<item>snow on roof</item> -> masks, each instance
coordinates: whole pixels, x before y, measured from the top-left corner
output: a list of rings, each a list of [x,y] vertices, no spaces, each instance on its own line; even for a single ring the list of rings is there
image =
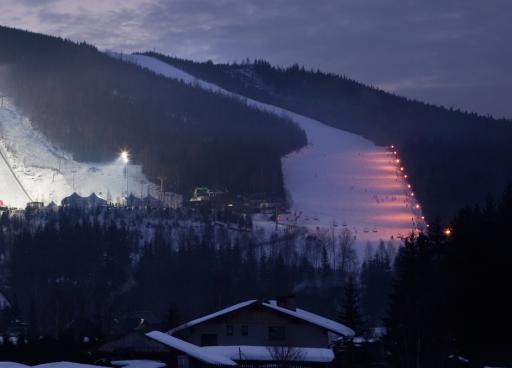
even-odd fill
[[[107,368],[107,367],[95,365],[84,364],[64,361],[60,361],[62,362],[57,362],[47,363],[31,366],[19,363],[13,362],[0,362],[0,368],[31,368],[29,367],[38,368]]]
[[[275,354],[272,348],[265,346],[251,346],[243,345],[241,346],[212,346],[202,347],[203,350],[228,357],[231,359],[239,361],[272,361],[276,360]],[[295,360],[303,362],[311,362],[326,363],[331,362],[334,358],[334,354],[331,349],[323,348],[293,348],[292,354],[296,354]],[[277,355],[279,355],[278,350],[277,351]]]
[[[6,362],[8,361],[2,362],[0,360],[0,368],[27,368],[30,366],[19,363],[13,362]]]
[[[350,328],[344,325],[334,321],[313,313],[297,308],[294,310],[278,306],[275,300],[272,300],[267,303],[261,303],[265,306],[274,310],[303,320],[324,328],[330,331],[343,336],[354,336],[355,332]]]
[[[355,334],[353,330],[346,326],[334,321],[321,316],[298,308],[294,310],[278,306],[275,300],[272,300],[268,302],[262,302],[261,305],[268,308],[295,318],[297,318],[313,324],[326,329],[341,336],[354,336]],[[259,302],[256,300],[249,300],[223,309],[216,312],[185,323],[168,331],[171,335],[176,332],[224,315],[244,308]]]
[[[104,366],[92,365],[79,363],[64,361],[60,361],[62,362],[56,362],[41,364],[33,366],[31,367],[38,368],[95,368],[102,367],[107,368]]]
[[[112,365],[124,368],[162,368],[166,367],[166,364],[160,361],[150,360],[118,360],[116,361],[111,361]]]
[[[242,302],[207,315],[188,322],[172,329],[167,332],[167,333],[172,335],[173,333],[195,325],[199,324],[208,320],[216,318],[224,315],[238,310],[244,308],[257,302],[257,300],[251,300]]]
[[[153,331],[146,334],[148,337],[182,352],[198,360],[208,364],[225,365],[233,366],[237,365],[234,361],[224,356],[211,352],[205,350],[200,347],[169,335],[169,334],[158,331]]]

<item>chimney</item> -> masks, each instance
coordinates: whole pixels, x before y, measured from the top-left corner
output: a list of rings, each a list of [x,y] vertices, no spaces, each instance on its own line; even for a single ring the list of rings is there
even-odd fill
[[[286,296],[277,296],[276,301],[278,306],[284,308],[294,311],[296,311],[296,300],[295,295],[288,295]]]

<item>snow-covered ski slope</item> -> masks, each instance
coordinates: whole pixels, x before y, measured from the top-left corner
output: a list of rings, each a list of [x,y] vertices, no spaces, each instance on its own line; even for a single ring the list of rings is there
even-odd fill
[[[352,231],[359,243],[369,241],[388,240],[408,235],[419,226],[425,225],[421,219],[421,210],[416,208],[416,203],[392,153],[385,148],[376,146],[371,142],[359,136],[329,126],[323,123],[278,107],[256,101],[230,92],[214,84],[200,80],[183,71],[154,58],[143,55],[114,55],[135,63],[158,74],[185,82],[210,91],[240,98],[250,106],[268,111],[289,118],[301,127],[307,134],[308,146],[282,158],[282,165],[285,188],[289,194],[292,206],[292,214],[280,216],[280,221],[307,227],[312,231],[323,231],[330,229],[338,232],[345,227]]]
[[[21,207],[25,205],[30,199],[24,191],[22,187],[15,176],[14,176],[10,166],[3,154],[1,147],[0,148],[0,199],[2,205],[6,205],[14,207]]]
[[[29,201],[39,201],[47,204],[52,201],[58,204],[65,197],[76,191],[79,195],[86,196],[95,193],[101,197],[120,203],[126,194],[127,184],[125,173],[125,164],[117,157],[113,157],[111,162],[101,163],[85,163],[74,160],[71,155],[54,146],[40,133],[33,128],[30,120],[17,111],[9,101],[4,99],[3,106],[0,110],[0,150],[3,154],[0,158],[0,200],[10,207],[24,208]],[[130,164],[127,166],[128,190],[139,196],[142,188],[146,194],[149,188],[151,194],[156,195],[156,187],[145,178],[140,166]],[[22,186],[26,191],[28,196],[24,193]]]

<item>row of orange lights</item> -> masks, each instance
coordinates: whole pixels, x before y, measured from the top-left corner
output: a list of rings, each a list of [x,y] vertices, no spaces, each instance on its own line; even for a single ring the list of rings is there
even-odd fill
[[[450,228],[446,228],[442,233],[446,236],[451,236],[452,232]],[[390,147],[394,155],[398,157],[398,152],[395,145],[391,145]],[[400,165],[401,160],[397,157],[396,157],[395,162]],[[419,203],[416,203],[415,207],[416,209],[420,209],[420,207]],[[403,173],[405,169],[402,165],[399,170]],[[408,178],[408,174],[404,174],[403,176],[405,180],[406,179]],[[408,189],[412,189],[411,185],[407,183],[407,187]],[[414,197],[414,192],[410,191],[410,196]],[[421,219],[425,222],[425,216],[421,215]],[[427,227],[430,227],[430,224],[426,224]]]

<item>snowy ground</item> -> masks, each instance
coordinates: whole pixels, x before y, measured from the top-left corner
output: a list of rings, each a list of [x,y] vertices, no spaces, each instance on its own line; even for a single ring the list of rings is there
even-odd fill
[[[332,231],[336,234],[344,228],[350,229],[359,243],[374,242],[381,239],[385,241],[409,234],[418,227],[424,226],[421,216],[421,209],[416,208],[417,204],[392,153],[385,148],[376,146],[371,142],[361,137],[329,126],[320,122],[280,108],[231,93],[213,84],[198,79],[176,68],[154,58],[142,55],[113,55],[137,64],[166,77],[181,80],[207,90],[240,98],[250,106],[290,118],[306,132],[308,139],[308,146],[287,156],[282,158],[285,187],[289,194],[292,206],[292,214],[280,216],[280,223],[295,226],[304,226],[312,232]],[[259,226],[266,226],[261,222],[255,222]],[[265,224],[270,228],[272,224]]]
[[[127,180],[125,174],[125,165],[121,159],[114,156],[112,162],[100,163],[87,163],[75,161],[70,154],[64,152],[53,145],[41,134],[33,129],[30,121],[16,110],[9,102],[4,100],[3,106],[0,110],[0,149],[7,162],[0,156],[0,200],[9,206],[23,208],[30,201],[39,201],[47,203],[53,201],[59,204],[62,199],[75,191],[84,197],[94,192],[101,197],[117,202],[121,202],[127,191]],[[156,195],[156,187],[144,177],[140,166],[127,164],[128,191],[140,196],[141,188],[146,195],[149,187],[151,194]],[[28,197],[15,179],[17,178],[26,191]],[[13,172],[8,169],[9,165]]]

